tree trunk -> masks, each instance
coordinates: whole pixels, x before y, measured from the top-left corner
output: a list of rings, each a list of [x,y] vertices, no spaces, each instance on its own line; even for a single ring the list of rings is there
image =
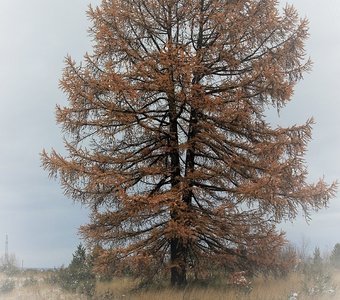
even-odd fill
[[[187,282],[186,271],[186,249],[182,242],[177,238],[173,238],[170,243],[171,251],[171,285],[174,287],[182,287],[186,286]]]

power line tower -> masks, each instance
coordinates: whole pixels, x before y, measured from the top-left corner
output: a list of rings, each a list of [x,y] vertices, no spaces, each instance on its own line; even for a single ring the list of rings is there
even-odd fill
[[[5,249],[5,264],[8,265],[9,261],[8,246],[8,235],[6,234]]]

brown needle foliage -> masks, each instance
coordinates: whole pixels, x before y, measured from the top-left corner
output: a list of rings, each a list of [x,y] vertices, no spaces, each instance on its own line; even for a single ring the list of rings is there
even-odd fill
[[[67,107],[57,107],[57,120],[64,130],[67,155],[61,155],[54,151],[42,153],[43,166],[54,176],[60,178],[65,194],[89,207],[91,211],[91,221],[80,229],[86,240],[97,246],[98,270],[114,264],[116,271],[126,267],[150,274],[170,270],[172,285],[184,285],[189,274],[203,275],[207,265],[217,263],[234,270],[275,264],[276,254],[284,242],[284,236],[275,226],[284,219],[294,219],[300,210],[308,216],[311,211],[325,207],[335,192],[335,183],[328,185],[322,179],[314,184],[307,182],[307,172],[303,158],[307,143],[311,138],[311,120],[299,126],[273,128],[265,119],[265,111],[269,106],[280,110],[291,99],[294,86],[310,67],[310,61],[305,58],[304,43],[307,37],[307,20],[300,19],[292,6],[287,6],[279,12],[277,0],[103,0],[98,8],[89,8],[88,14],[94,25],[90,30],[94,43],[93,53],[85,55],[83,63],[78,65],[68,56],[60,84],[68,99]]]

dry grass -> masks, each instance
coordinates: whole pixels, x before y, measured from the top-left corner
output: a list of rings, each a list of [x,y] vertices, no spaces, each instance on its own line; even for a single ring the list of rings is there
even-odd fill
[[[305,279],[301,273],[291,273],[288,277],[278,279],[271,277],[267,278],[261,276],[256,278],[252,284],[253,288],[250,293],[246,293],[242,290],[232,289],[223,286],[215,287],[189,287],[184,290],[179,290],[168,288],[144,290],[140,291],[136,290],[132,291],[136,286],[136,282],[128,279],[115,279],[110,283],[98,283],[97,288],[97,295],[103,294],[106,291],[111,291],[111,298],[106,299],[142,300],[212,300],[210,299],[219,300],[287,300],[295,292],[299,294],[297,300],[331,300],[340,299],[340,291],[334,295],[326,294],[314,296],[309,296],[303,293],[304,281]],[[340,272],[332,274],[332,287],[336,286],[340,287]]]
[[[333,300],[340,299],[340,272],[336,272],[332,274],[332,286],[339,287],[339,291],[332,295],[307,296],[302,293],[303,281],[306,280],[300,273],[292,273],[285,278],[277,279],[273,278],[257,277],[252,284],[253,288],[251,292],[247,293],[236,289],[232,290],[223,284],[213,287],[190,286],[184,290],[176,290],[169,287],[164,287],[160,289],[154,288],[147,290],[135,290],[138,282],[128,278],[117,278],[109,282],[98,282],[96,287],[98,299],[109,300],[119,299],[124,300],[165,300],[226,300],[287,300],[293,292],[299,292],[298,300]],[[20,274],[15,277],[9,278],[0,274],[0,281],[8,279],[15,281],[15,289],[10,292],[0,294],[0,300],[86,300],[85,296],[66,293],[57,287],[46,283],[44,279],[47,276],[41,272],[36,274]],[[107,297],[102,296],[107,290],[109,292]],[[26,284],[29,278],[31,284]]]
[[[20,287],[16,289],[9,293],[5,293],[0,295],[0,300],[85,300],[86,298],[80,295],[66,293],[59,288],[44,284],[40,284],[33,287]]]
[[[87,299],[84,296],[67,293],[58,287],[46,283],[45,280],[46,274],[41,272],[42,273],[20,273],[13,276],[7,276],[3,274],[0,274],[0,282],[10,281],[14,283],[14,287],[13,291],[3,292],[0,295],[0,299],[3,300],[83,300]]]

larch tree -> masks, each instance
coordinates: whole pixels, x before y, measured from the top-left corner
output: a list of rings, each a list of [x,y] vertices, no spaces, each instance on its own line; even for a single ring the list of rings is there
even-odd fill
[[[68,99],[68,106],[56,108],[57,121],[64,129],[66,154],[62,155],[54,150],[42,152],[42,165],[52,176],[60,179],[65,194],[90,208],[90,222],[80,229],[86,241],[99,249],[97,257],[97,270],[113,264],[116,271],[127,266],[152,273],[162,271],[169,272],[173,286],[185,285],[189,274],[202,275],[208,264],[218,263],[232,270],[270,266],[285,241],[284,234],[276,228],[282,220],[293,220],[300,211],[309,216],[311,212],[326,206],[335,193],[336,184],[327,184],[321,179],[314,184],[307,181],[307,169],[303,158],[311,133],[312,120],[289,127],[273,127],[266,119],[267,108],[281,109],[291,100],[294,86],[310,68],[311,63],[305,56],[304,43],[308,35],[308,21],[299,18],[295,9],[288,5],[280,10],[276,0],[102,0],[100,6],[89,8],[88,14],[93,23],[90,32],[93,38],[93,53],[85,55],[82,63],[78,64],[68,57],[60,84]]]

